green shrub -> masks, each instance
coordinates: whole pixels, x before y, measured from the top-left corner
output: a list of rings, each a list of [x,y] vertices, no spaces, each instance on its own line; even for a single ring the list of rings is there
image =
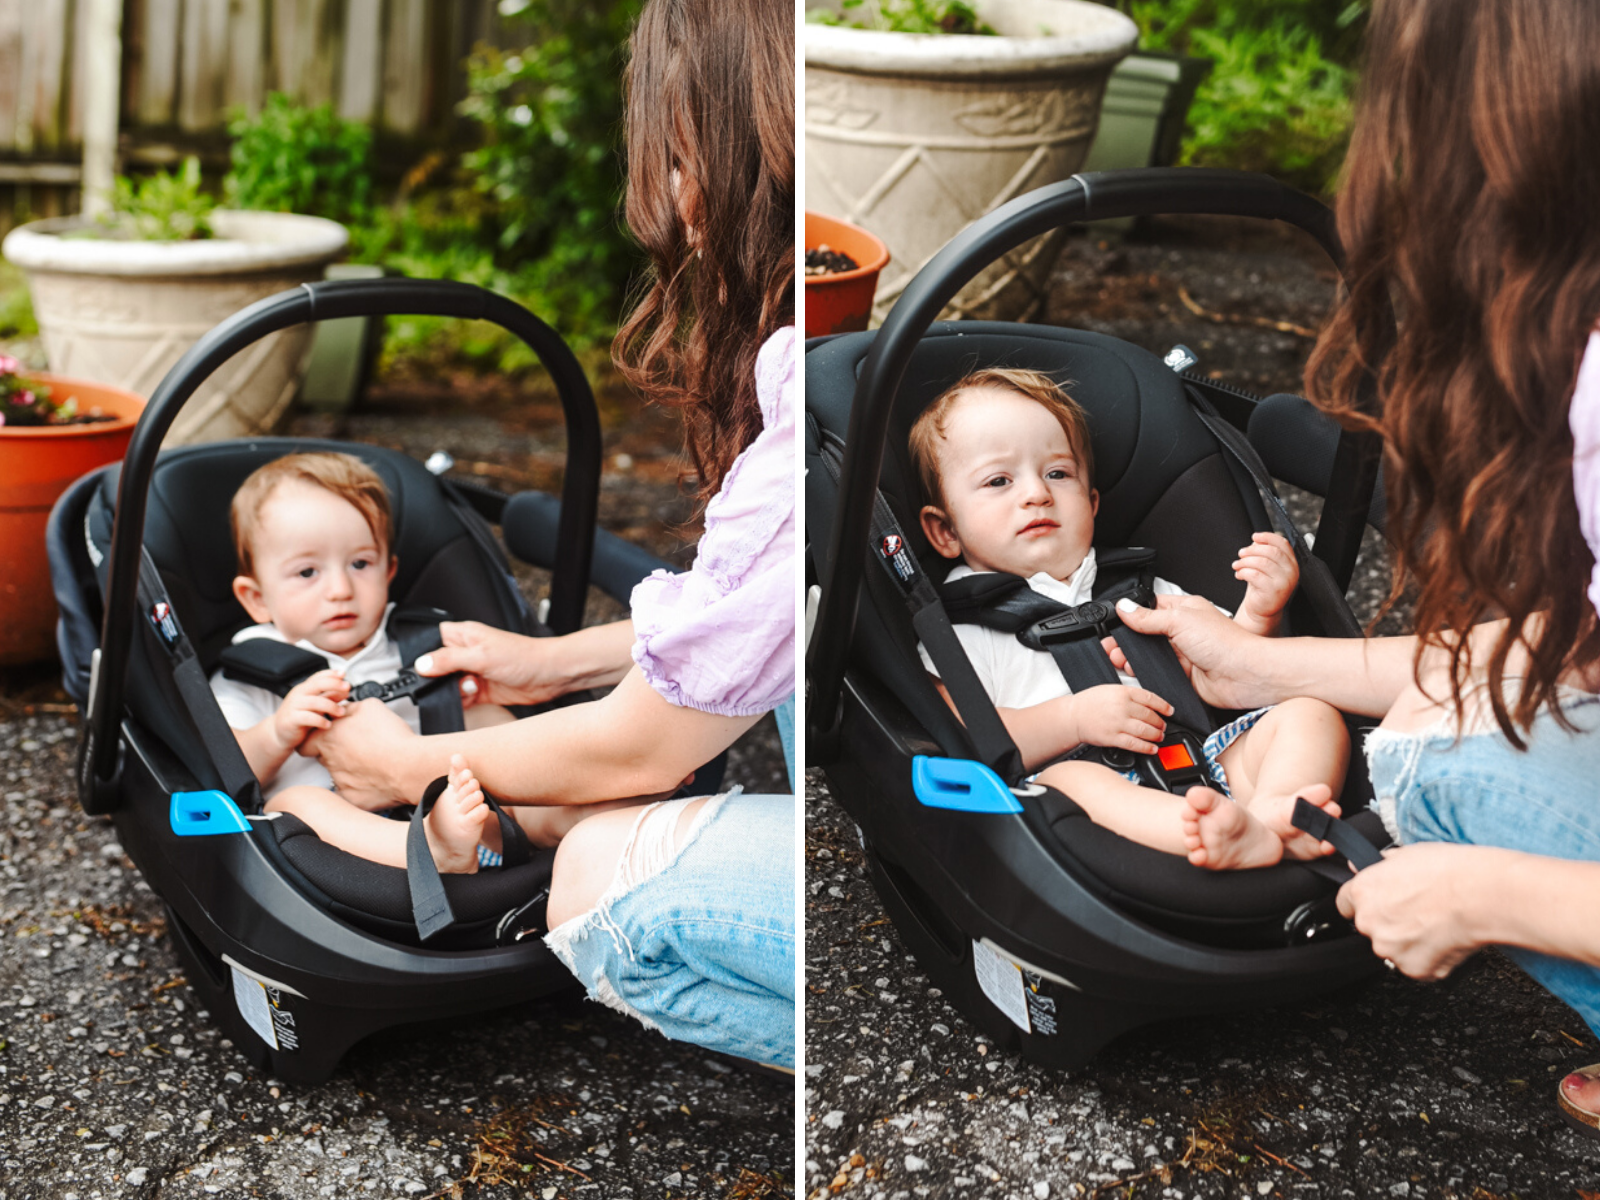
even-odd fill
[[[365,124],[338,118],[329,103],[315,107],[299,106],[282,93],[271,93],[257,116],[236,114],[229,123],[231,171],[224,182],[224,192],[233,207],[322,216],[349,224],[366,218],[371,185],[371,129]]]
[[[203,191],[199,159],[191,156],[174,172],[159,171],[136,179],[118,175],[114,182],[110,211],[98,219],[94,227],[83,231],[84,235],[155,241],[195,240],[213,237],[209,219],[216,206],[214,199]]]
[[[1195,97],[1182,153],[1185,164],[1264,171],[1312,191],[1331,191],[1345,152],[1353,114],[1354,66],[1368,0],[1126,0],[1120,6],[1140,25],[1141,49],[1206,56],[1216,63]]]
[[[623,51],[643,0],[614,0],[596,4],[580,0],[503,0],[498,10],[528,32],[531,44],[514,53],[480,45],[467,60],[467,93],[459,111],[476,125],[474,144],[458,156],[437,155],[415,168],[395,205],[375,211],[352,233],[352,256],[416,275],[458,279],[492,288],[523,302],[581,352],[610,344],[642,258],[623,227],[622,94]],[[389,322],[389,361],[414,355],[435,360],[444,354],[493,369],[518,370],[534,361],[521,342],[496,329],[415,317]]]
[[[813,23],[915,34],[970,34],[993,35],[997,32],[980,19],[973,5],[963,0],[877,0],[869,7],[864,0],[840,0],[841,12],[820,8],[808,10],[805,18]],[[864,12],[846,18],[843,12],[865,8]]]
[[[4,260],[0,260],[0,339],[23,339],[37,337],[38,330],[25,277],[19,268]]]

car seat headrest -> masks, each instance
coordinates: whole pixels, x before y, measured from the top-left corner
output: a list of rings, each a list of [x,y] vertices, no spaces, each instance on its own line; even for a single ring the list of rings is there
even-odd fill
[[[397,602],[430,604],[460,617],[507,625],[503,590],[492,577],[496,569],[468,534],[463,509],[451,504],[440,483],[420,463],[397,451],[366,445],[307,439],[264,438],[189,446],[163,453],[152,475],[144,535],[146,548],[160,571],[185,628],[208,667],[235,631],[250,622],[230,587],[238,569],[229,526],[231,499],[248,475],[265,463],[290,453],[335,451],[355,455],[376,470],[389,492],[393,522],[391,551],[399,560],[389,596]],[[119,476],[110,471],[101,483],[101,500],[114,506]]]
[[[1094,484],[1101,496],[1095,543],[1107,546],[1150,545],[1162,551],[1158,569],[1163,576],[1225,604],[1242,596],[1243,586],[1234,579],[1228,563],[1264,514],[1250,511],[1212,437],[1192,411],[1180,378],[1155,355],[1112,337],[1079,330],[1003,323],[967,322],[933,324],[910,362],[892,413],[879,484],[915,550],[936,580],[949,568],[927,545],[916,519],[922,500],[907,446],[911,424],[935,397],[970,371],[988,367],[1019,367],[1042,371],[1058,381],[1088,412],[1095,464]],[[871,344],[871,335],[852,335],[820,345],[807,355],[807,409],[824,428],[845,437],[857,374]],[[1196,521],[1219,526],[1205,553],[1188,553]],[[1213,540],[1225,559],[1210,552]]]

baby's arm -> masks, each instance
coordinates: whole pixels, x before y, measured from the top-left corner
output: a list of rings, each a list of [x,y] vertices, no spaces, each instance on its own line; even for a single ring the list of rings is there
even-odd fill
[[[1165,719],[1174,712],[1170,704],[1143,688],[1106,684],[1023,708],[998,707],[997,711],[1028,768],[1052,761],[1084,744],[1125,749],[1140,753],[1154,753],[1165,732]],[[933,681],[952,708],[956,708],[942,683],[935,676]]]
[[[1277,633],[1283,612],[1298,582],[1299,570],[1293,550],[1285,538],[1275,533],[1254,533],[1251,544],[1239,551],[1239,558],[1232,564],[1236,577],[1247,583],[1247,593],[1233,619],[1242,627],[1260,636],[1272,636]]]
[[[288,693],[273,714],[250,727],[234,731],[248,764],[259,781],[269,784],[311,730],[329,728],[333,719],[342,714],[342,703],[349,693],[349,685],[338,671],[330,669],[315,673]]]

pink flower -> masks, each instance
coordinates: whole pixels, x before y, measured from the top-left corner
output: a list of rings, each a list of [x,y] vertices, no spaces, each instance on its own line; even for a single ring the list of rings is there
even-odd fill
[[[24,390],[12,394],[10,397],[10,404],[18,406],[25,406],[33,403],[35,397],[31,391]]]
[[[0,426],[4,426],[5,420],[3,413],[0,413]]]
[[[0,375],[14,374],[21,369],[21,365],[19,361],[10,356],[0,355]]]

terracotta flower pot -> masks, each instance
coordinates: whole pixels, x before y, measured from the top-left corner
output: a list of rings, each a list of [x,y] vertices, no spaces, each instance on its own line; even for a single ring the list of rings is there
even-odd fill
[[[858,226],[808,211],[805,215],[805,247],[808,251],[822,245],[848,256],[860,265],[855,270],[805,278],[805,336],[809,338],[865,330],[871,315],[873,299],[880,273],[890,260],[889,250],[879,238]]]
[[[97,408],[118,418],[113,421],[58,426],[26,427],[0,426],[0,666],[39,661],[53,656],[56,614],[45,544],[46,523],[54,502],[73,481],[97,467],[122,459],[145,400],[134,393],[107,385],[43,373],[29,373],[28,377],[50,385],[55,400],[76,396],[81,413]]]

